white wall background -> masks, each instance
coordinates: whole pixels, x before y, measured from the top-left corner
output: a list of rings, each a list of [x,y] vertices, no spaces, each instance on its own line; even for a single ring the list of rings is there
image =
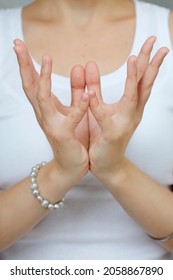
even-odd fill
[[[31,0],[0,0],[0,8],[4,8],[13,7],[22,6],[27,4],[33,1]],[[172,8],[173,10],[173,0],[146,0],[144,1],[153,3],[170,8]]]

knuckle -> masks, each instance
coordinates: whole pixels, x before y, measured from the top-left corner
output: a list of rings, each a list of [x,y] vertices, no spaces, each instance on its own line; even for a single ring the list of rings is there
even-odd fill
[[[77,124],[78,123],[81,116],[80,111],[79,110],[75,110],[75,112],[72,112],[69,116],[69,121],[74,124]]]
[[[124,95],[123,97],[127,103],[135,104],[136,106],[138,99],[138,95],[136,94],[132,94],[130,95]]]
[[[44,102],[48,102],[50,100],[51,96],[51,94],[47,92],[46,93],[41,91],[40,89],[37,94],[37,100],[39,104],[42,104]]]
[[[19,55],[18,59],[19,67],[20,65],[21,69],[25,69],[30,67],[31,65],[31,64],[28,57],[23,58],[25,57],[20,57]]]
[[[79,111],[80,116],[82,112],[82,116],[86,111],[86,106],[84,104],[80,104],[79,107],[80,113]]]
[[[40,76],[40,82],[47,80],[50,80],[51,76],[50,78],[50,73],[46,73],[48,72],[43,71]]]
[[[81,76],[80,75],[76,75],[74,80],[72,81],[71,82],[71,86],[72,90],[83,90],[85,86],[84,82],[85,81],[81,80]]]
[[[149,91],[150,92],[153,86],[154,82],[153,78],[151,81],[151,78],[147,78],[142,80],[141,81],[140,86],[140,90],[144,91],[145,90]]]
[[[25,81],[22,82],[22,87],[23,89],[26,93],[31,92],[35,90],[37,86],[35,82],[33,81],[32,81],[29,83]]]
[[[38,104],[41,104],[46,101],[46,97],[44,95],[38,94],[37,97]]]
[[[148,50],[146,49],[146,45],[144,44],[141,49],[140,54],[144,57],[148,56]]]

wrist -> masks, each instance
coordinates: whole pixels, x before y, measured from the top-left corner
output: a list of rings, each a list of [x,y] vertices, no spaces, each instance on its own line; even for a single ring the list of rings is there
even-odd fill
[[[109,189],[121,187],[127,179],[128,173],[128,168],[129,163],[127,159],[125,158],[123,158],[120,162],[108,169],[103,170],[99,170],[94,168],[91,168],[91,171],[94,175],[105,187]]]
[[[52,161],[48,163],[40,169],[37,178],[38,187],[41,194],[45,198],[53,203],[55,203],[63,198],[67,192],[70,188],[70,184],[63,175],[61,171],[56,164],[56,163],[53,159]]]
[[[38,184],[41,195],[46,198],[53,203],[55,203],[63,198],[68,191],[86,174],[88,170],[87,167],[80,172],[71,172],[69,171],[67,172],[59,166],[55,160],[52,160],[52,161],[48,163],[40,169],[37,179]]]
[[[63,206],[63,203],[64,199],[59,200],[55,203],[50,202],[47,198],[43,197],[41,193],[40,192],[40,188],[39,190],[38,185],[37,178],[41,168],[47,164],[44,162],[42,162],[32,167],[30,174],[30,188],[34,197],[36,197],[36,198],[43,208],[51,210],[56,210]]]

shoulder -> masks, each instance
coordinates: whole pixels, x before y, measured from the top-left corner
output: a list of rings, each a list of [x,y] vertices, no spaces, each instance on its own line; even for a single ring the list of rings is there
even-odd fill
[[[7,17],[9,14],[9,12],[10,14],[12,9],[0,9],[0,20],[4,20],[6,17],[7,19]]]
[[[170,36],[172,44],[173,47],[173,10],[171,10],[169,16],[169,24]]]
[[[4,9],[0,9],[0,19],[1,25],[4,24],[2,25],[13,22],[13,25],[16,19],[16,16],[20,16],[21,14],[21,7],[18,8]]]
[[[20,20],[19,22],[20,16],[20,9],[15,8],[13,9],[0,9],[0,42],[1,40],[0,49],[0,69],[4,68],[5,63],[6,65],[6,60],[9,59],[9,58],[13,52],[12,45],[13,47],[13,40],[18,37],[19,31],[19,26]],[[0,71],[0,75],[2,72],[3,71]]]
[[[7,31],[8,25],[10,21],[14,18],[13,15],[13,10],[11,9],[0,9],[0,23],[1,33]]]
[[[14,8],[10,9],[0,9],[0,37],[4,39],[2,40],[5,41],[6,39],[10,39],[11,41],[11,37],[18,31],[20,25],[21,17],[21,8]]]

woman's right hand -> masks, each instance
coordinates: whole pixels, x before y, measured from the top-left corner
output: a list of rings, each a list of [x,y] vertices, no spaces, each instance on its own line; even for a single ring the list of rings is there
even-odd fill
[[[35,69],[28,51],[25,45],[22,41],[18,39],[14,41],[14,51],[16,52],[18,61],[24,90],[27,97],[33,107],[36,117],[52,148],[54,156],[53,164],[55,171],[57,168],[57,173],[62,175],[66,181],[67,188],[70,188],[86,174],[89,168],[89,161],[87,149],[88,149],[88,131],[87,112],[89,101],[88,95],[84,92],[85,88],[85,78],[83,66],[75,66],[72,71],[71,77],[72,97],[72,101],[71,106],[68,107],[61,104],[60,102],[51,91],[51,84],[52,62],[51,58],[47,55],[43,56],[40,76]]]

